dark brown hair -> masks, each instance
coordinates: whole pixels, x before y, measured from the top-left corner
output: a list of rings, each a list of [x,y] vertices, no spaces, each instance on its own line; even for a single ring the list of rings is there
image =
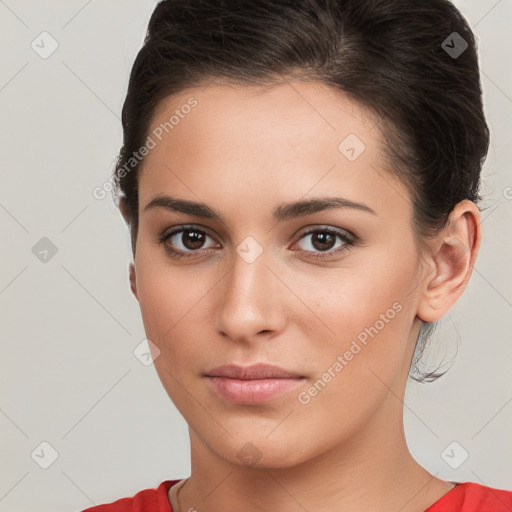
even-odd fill
[[[319,81],[346,94],[378,115],[386,145],[384,149],[392,171],[400,177],[412,193],[414,230],[420,243],[444,228],[455,205],[466,198],[477,203],[481,168],[489,146],[489,132],[483,112],[478,62],[474,35],[460,12],[446,0],[164,0],[156,6],[151,18],[144,43],[134,63],[122,112],[124,138],[114,175],[121,197],[123,210],[130,225],[134,253],[138,226],[138,173],[141,163],[132,157],[145,143],[155,109],[162,99],[190,87],[206,84],[213,78],[236,84],[270,85],[282,82],[284,78]],[[433,380],[442,374],[431,372],[413,379],[421,381]],[[417,352],[421,357],[426,341],[426,336],[420,336]]]

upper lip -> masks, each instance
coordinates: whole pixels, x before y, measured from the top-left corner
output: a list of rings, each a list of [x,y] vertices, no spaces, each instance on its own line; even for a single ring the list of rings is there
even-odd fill
[[[278,366],[260,363],[249,366],[241,366],[233,364],[224,365],[216,367],[206,372],[206,376],[211,377],[220,377],[247,380],[265,379],[274,378],[298,378],[303,377],[298,373],[286,370]]]

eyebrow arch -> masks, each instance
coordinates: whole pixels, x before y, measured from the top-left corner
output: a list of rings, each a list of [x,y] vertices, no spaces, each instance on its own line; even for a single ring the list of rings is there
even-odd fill
[[[280,222],[297,217],[311,215],[318,212],[331,209],[348,208],[355,209],[377,215],[375,211],[365,204],[356,202],[340,197],[326,197],[298,201],[284,204],[275,208],[272,215],[275,222]]]
[[[365,204],[356,202],[340,197],[327,197],[323,198],[317,198],[287,203],[280,205],[273,210],[272,215],[274,222],[280,222],[297,217],[311,215],[318,212],[326,210],[342,208],[350,208],[366,212],[377,215],[375,211]],[[144,212],[156,208],[163,208],[172,211],[210,219],[225,224],[225,222],[220,214],[214,209],[203,203],[187,200],[175,198],[167,195],[159,195],[151,200],[144,208]]]

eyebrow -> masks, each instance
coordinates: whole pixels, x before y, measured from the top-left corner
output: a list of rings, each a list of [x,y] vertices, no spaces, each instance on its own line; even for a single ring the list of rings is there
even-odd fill
[[[338,197],[326,197],[305,200],[301,200],[280,205],[273,210],[272,215],[274,222],[282,222],[293,218],[310,215],[319,212],[327,210],[343,208],[355,209],[377,215],[375,211],[365,204]],[[203,203],[181,199],[166,195],[159,195],[151,200],[144,208],[144,212],[156,208],[163,208],[175,212],[182,213],[214,220],[220,223],[225,224],[221,214],[214,209]]]

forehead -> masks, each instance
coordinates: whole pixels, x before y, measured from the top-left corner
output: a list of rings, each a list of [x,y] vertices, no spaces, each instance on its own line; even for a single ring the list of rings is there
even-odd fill
[[[379,194],[376,189],[380,181],[386,181],[395,191],[402,186],[392,176],[384,172],[385,163],[382,150],[383,138],[378,125],[378,118],[350,97],[321,83],[292,80],[270,86],[239,85],[214,83],[204,87],[189,88],[164,99],[155,110],[148,134],[156,143],[144,160],[139,181],[141,204],[160,191],[171,188],[186,197],[192,193],[199,197],[211,195],[212,185],[217,191],[228,190],[250,200],[247,191],[253,191],[253,199],[286,194],[295,199],[310,191],[324,194],[331,189],[341,187],[350,190],[355,183],[366,184],[368,189],[373,188],[377,200]]]
[[[317,81],[286,80],[287,81],[265,86],[241,84],[218,83],[214,82],[204,87],[189,88],[166,98],[159,103],[153,115],[150,131],[160,128],[164,129],[163,137],[171,132],[175,135],[188,135],[191,130],[200,138],[204,138],[204,131],[208,131],[208,138],[212,139],[216,135],[231,134],[230,142],[235,142],[249,133],[254,136],[249,140],[244,138],[245,146],[250,147],[251,139],[255,143],[267,142],[279,135],[276,144],[292,141],[310,140],[316,136],[329,134],[337,137],[349,128],[362,138],[367,137],[380,138],[380,133],[376,126],[378,118],[354,99],[344,93]],[[212,133],[211,124],[216,124],[216,130]],[[172,128],[164,125],[171,120]]]

